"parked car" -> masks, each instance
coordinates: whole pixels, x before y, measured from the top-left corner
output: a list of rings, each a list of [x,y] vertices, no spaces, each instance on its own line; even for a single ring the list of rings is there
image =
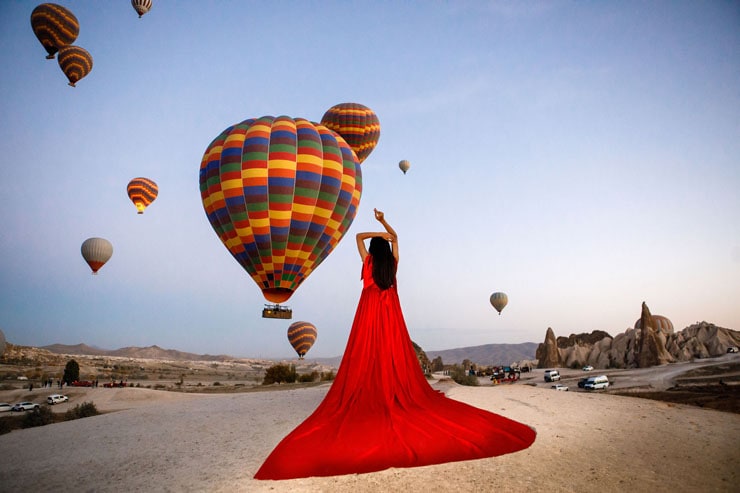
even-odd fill
[[[552,382],[560,380],[560,375],[558,370],[545,370],[544,376],[545,382]]]
[[[27,411],[37,409],[40,407],[39,404],[37,404],[30,402],[21,402],[14,405],[11,410],[15,412],[22,411]]]
[[[8,412],[12,410],[12,405],[8,403],[0,403],[0,412]]]
[[[557,384],[555,385],[554,385],[550,388],[560,391],[567,391],[569,390],[568,386],[566,386],[562,384]]]
[[[727,353],[736,353],[740,352],[740,349],[737,347],[728,347],[727,349]]]
[[[68,396],[57,394],[53,394],[47,397],[47,402],[49,405],[53,405],[59,403],[68,402],[69,400]]]
[[[594,367],[590,365],[587,365],[582,368],[583,371],[593,371],[594,369]]]
[[[602,376],[592,377],[588,378],[584,385],[584,389],[588,390],[592,390],[605,389],[609,386],[609,381],[606,375],[600,375]]]

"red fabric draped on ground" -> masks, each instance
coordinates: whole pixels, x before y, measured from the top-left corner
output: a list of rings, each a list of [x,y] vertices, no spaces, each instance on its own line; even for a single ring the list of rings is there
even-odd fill
[[[288,479],[315,476],[327,476],[378,471],[391,467],[410,467],[496,456],[521,450],[531,445],[536,437],[534,430],[520,423],[448,398],[431,387],[423,375],[406,327],[395,286],[382,292],[372,281],[371,264],[367,259],[363,266],[364,286],[344,355],[335,380],[326,396],[315,412],[281,441],[255,475],[256,479]]]

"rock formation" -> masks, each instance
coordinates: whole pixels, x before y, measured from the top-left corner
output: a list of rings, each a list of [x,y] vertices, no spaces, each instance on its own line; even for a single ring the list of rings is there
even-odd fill
[[[645,302],[643,302],[640,323],[640,340],[637,364],[639,368],[646,368],[666,364],[675,360],[666,349],[666,336],[657,326]]]
[[[727,353],[727,347],[740,346],[740,331],[719,327],[707,322],[698,322],[678,332],[673,333],[673,326],[667,318],[656,315],[650,316],[649,310],[645,304],[643,314],[634,327],[613,337],[604,331],[596,330],[590,333],[572,334],[568,337],[557,337],[556,344],[557,355],[552,350],[554,334],[551,328],[548,329],[545,341],[537,347],[538,368],[553,367],[579,368],[586,365],[590,365],[596,368],[633,368],[664,364],[670,362],[720,356]]]
[[[560,367],[562,363],[562,359],[559,352],[557,342],[552,328],[548,327],[544,343],[537,348],[536,357],[538,360],[538,368]]]

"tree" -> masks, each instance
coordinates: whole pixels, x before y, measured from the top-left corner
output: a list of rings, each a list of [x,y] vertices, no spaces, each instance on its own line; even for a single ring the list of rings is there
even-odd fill
[[[277,364],[268,368],[267,370],[262,384],[267,385],[275,383],[280,383],[284,382],[289,383],[294,383],[298,377],[294,365]]]
[[[444,366],[443,361],[441,356],[437,356],[431,363],[431,367],[433,372],[437,372],[442,371],[444,370]]]
[[[65,368],[62,380],[66,385],[70,385],[73,382],[79,380],[80,371],[79,364],[73,359],[68,361]]]

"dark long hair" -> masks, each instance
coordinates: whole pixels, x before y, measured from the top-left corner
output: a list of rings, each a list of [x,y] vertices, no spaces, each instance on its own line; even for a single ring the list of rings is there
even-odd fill
[[[382,290],[389,289],[395,282],[396,266],[396,262],[391,249],[390,243],[381,237],[372,237],[370,242],[369,253],[372,257],[373,267],[372,274],[375,284]]]

